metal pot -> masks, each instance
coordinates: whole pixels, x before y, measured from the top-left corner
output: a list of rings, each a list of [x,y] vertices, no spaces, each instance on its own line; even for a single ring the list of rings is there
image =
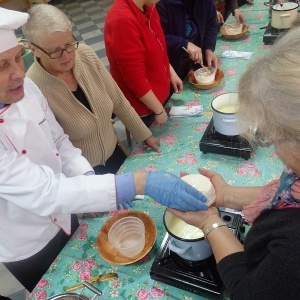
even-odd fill
[[[213,110],[213,118],[215,130],[219,133],[229,136],[233,136],[241,134],[245,129],[241,122],[236,118],[236,110],[224,112],[226,106],[229,110],[229,106],[236,107],[238,106],[238,93],[227,93],[216,97],[212,102],[211,106]]]
[[[49,298],[47,300],[88,300],[93,300],[96,298],[94,297],[100,296],[102,295],[102,291],[101,291],[92,285],[85,281],[82,284],[93,292],[96,294],[91,298],[87,297],[87,296],[82,294],[83,290],[82,290],[80,294],[76,293],[68,292],[56,295]]]
[[[204,239],[204,235],[201,230],[193,226],[189,225],[183,221],[178,218],[170,212],[166,210],[164,214],[163,222],[166,229],[170,236],[169,243],[169,249],[177,254],[184,259],[192,261],[200,261],[209,258],[212,254],[212,250],[210,244]],[[202,237],[194,238],[183,238],[177,235],[177,228],[180,227],[182,231],[186,230],[190,232],[195,230],[191,229],[192,228],[199,230],[200,234],[198,235]]]
[[[50,300],[81,300],[90,300],[89,297],[88,297],[84,295],[70,292],[65,292],[67,293],[58,294],[47,299]]]
[[[273,5],[272,8],[272,13],[271,26],[278,29],[287,29],[292,27],[293,26],[297,19],[298,7],[300,6],[296,3],[290,2],[285,2],[285,3]]]

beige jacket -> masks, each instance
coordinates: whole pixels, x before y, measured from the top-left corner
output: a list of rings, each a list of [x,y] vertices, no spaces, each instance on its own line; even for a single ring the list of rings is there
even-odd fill
[[[130,132],[137,141],[142,141],[148,138],[152,135],[151,131],[146,127],[129,103],[120,90],[117,85],[96,54],[88,45],[81,44],[76,51],[75,63],[73,70],[75,78],[85,94],[90,104],[92,112],[77,100],[69,89],[64,81],[58,77],[52,75],[42,68],[36,59],[27,72],[27,76],[35,82],[45,96],[57,120],[68,135],[74,146],[80,148],[83,154],[88,160],[92,166],[104,164],[112,154],[116,146],[117,141],[117,137],[111,122],[112,112],[116,115]]]

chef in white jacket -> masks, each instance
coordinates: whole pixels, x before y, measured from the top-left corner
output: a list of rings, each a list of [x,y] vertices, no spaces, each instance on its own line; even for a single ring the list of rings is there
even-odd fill
[[[14,31],[28,20],[28,14],[0,8],[0,260],[23,285],[29,292],[33,289],[78,226],[78,221],[75,213],[109,211],[117,209],[118,205],[126,206],[136,194],[147,194],[164,205],[185,211],[192,210],[207,209],[205,197],[200,193],[173,174],[158,172],[125,174],[116,176],[111,174],[95,175],[91,166],[78,149],[73,146],[50,110],[46,100],[35,84],[25,76],[20,48]]]

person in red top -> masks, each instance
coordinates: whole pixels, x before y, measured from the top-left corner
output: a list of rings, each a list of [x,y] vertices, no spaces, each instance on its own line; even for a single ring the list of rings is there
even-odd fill
[[[116,0],[108,12],[105,23],[104,32],[104,37],[107,55],[110,65],[110,72],[124,94],[146,125],[150,126],[153,121],[162,124],[168,120],[168,116],[164,108],[164,106],[173,92],[180,93],[183,88],[183,83],[169,63],[164,35],[160,23],[160,19],[155,6],[158,0]]]

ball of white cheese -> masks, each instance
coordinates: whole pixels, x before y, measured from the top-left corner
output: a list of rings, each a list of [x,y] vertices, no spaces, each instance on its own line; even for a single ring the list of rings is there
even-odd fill
[[[206,196],[207,200],[206,205],[208,206],[212,205],[215,201],[216,200],[216,196],[214,187],[209,178],[200,174],[192,174],[181,177],[181,179],[189,184],[195,188],[199,191],[204,195]]]

